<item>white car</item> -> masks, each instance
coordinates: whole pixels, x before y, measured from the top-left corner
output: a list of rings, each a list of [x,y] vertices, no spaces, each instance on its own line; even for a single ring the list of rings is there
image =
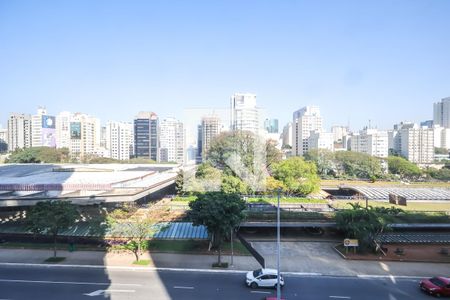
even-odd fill
[[[246,285],[252,288],[263,287],[272,287],[276,288],[277,284],[277,270],[273,269],[259,269],[257,270],[248,272],[246,275]],[[280,286],[283,287],[284,285],[284,279],[282,275],[280,273]]]

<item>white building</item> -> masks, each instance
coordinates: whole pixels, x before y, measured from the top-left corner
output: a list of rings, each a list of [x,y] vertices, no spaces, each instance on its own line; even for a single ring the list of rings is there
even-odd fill
[[[59,148],[70,148],[70,136],[71,138],[70,129],[70,123],[72,115],[70,112],[66,111],[62,112],[60,112],[56,117],[56,147]]]
[[[292,123],[293,122],[290,122],[284,126],[283,131],[281,135],[282,143],[282,148],[286,148],[287,146],[292,147],[293,142]]]
[[[425,163],[432,163],[434,160],[434,130],[431,128],[422,128],[416,125],[412,128],[404,128],[399,130],[400,148],[400,154],[406,158],[411,162],[424,164]]]
[[[317,130],[311,132],[309,137],[308,144],[309,150],[316,149],[324,149],[332,151],[334,151],[334,135],[333,133],[323,132]]]
[[[450,128],[450,97],[449,97],[442,99],[440,102],[434,103],[433,108],[434,116],[433,120],[434,125],[438,125],[445,128]]]
[[[72,158],[84,160],[83,159],[90,155],[96,155],[99,153],[100,143],[100,119],[84,114],[80,113],[76,113],[71,116],[70,123],[70,139],[69,150]]]
[[[322,131],[322,125],[323,121],[320,115],[320,111],[319,107],[315,106],[307,106],[293,113],[292,134],[293,134],[292,141],[292,154],[298,156],[308,152],[309,148],[309,138],[311,131],[316,131],[314,130]]]
[[[133,156],[134,142],[134,127],[132,123],[120,122],[108,122],[105,129],[105,138],[106,140],[105,145],[106,149],[107,157],[119,160],[129,160]],[[102,156],[101,155],[98,149],[96,155]]]
[[[370,129],[366,128],[357,134],[353,134],[351,138],[351,143],[350,147],[351,151],[359,152],[368,154],[372,156],[379,157],[383,158],[388,156],[388,133],[385,131],[379,131],[376,129]]]
[[[182,164],[185,162],[185,135],[183,123],[173,118],[166,118],[160,122],[160,162],[176,162]]]
[[[262,128],[259,114],[259,110],[256,105],[256,95],[247,93],[236,93],[231,97],[230,104],[230,129],[234,131],[236,130],[249,131],[254,133],[259,134]]]
[[[349,132],[348,128],[349,127],[336,125],[331,127],[331,131],[333,134],[333,138],[335,143],[339,143],[342,144],[344,136],[347,136]]]
[[[27,114],[20,114],[14,113],[9,116],[7,127],[8,131],[8,151],[13,151],[17,149],[27,148],[31,147],[32,143],[31,141],[32,137],[31,120],[31,116]]]
[[[438,125],[433,127],[434,135],[434,147],[450,149],[450,128],[445,128]]]
[[[32,147],[43,147],[41,146],[50,147],[56,147],[56,121],[54,116],[48,116],[45,107],[38,107],[37,114],[32,116]]]

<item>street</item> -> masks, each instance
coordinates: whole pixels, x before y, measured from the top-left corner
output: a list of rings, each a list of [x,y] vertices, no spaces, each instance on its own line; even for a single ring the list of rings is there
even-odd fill
[[[14,266],[1,266],[0,271],[0,300],[59,299],[69,300],[76,299],[111,299],[115,300],[136,299],[215,299],[262,299],[266,296],[276,294],[274,289],[251,289],[246,287],[244,283],[245,273],[236,273],[193,271],[175,271],[171,270],[157,271],[138,269],[114,269],[106,271],[102,268],[42,267]],[[430,299],[430,296],[423,294],[418,288],[418,278],[338,277],[285,275],[286,285],[282,292],[283,297],[287,299],[323,300],[328,299],[345,299],[378,300],[385,299],[389,300]]]

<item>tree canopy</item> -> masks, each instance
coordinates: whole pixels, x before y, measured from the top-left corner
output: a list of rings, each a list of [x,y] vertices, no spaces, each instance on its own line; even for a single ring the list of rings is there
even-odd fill
[[[229,194],[221,192],[206,192],[208,193],[199,194],[196,200],[189,203],[191,209],[188,214],[194,225],[204,225],[212,236],[213,242],[219,251],[218,260],[218,264],[221,265],[221,247],[224,239],[229,236],[231,230],[238,226],[245,218],[244,210],[246,207],[245,201],[242,200],[238,194]]]
[[[389,156],[388,159],[388,165],[389,171],[390,173],[399,175],[402,177],[408,178],[412,178],[420,176],[422,173],[421,169],[415,164],[411,162],[410,162],[404,158],[397,156]]]
[[[18,149],[12,153],[7,161],[9,163],[63,163],[69,161],[69,149],[65,148],[39,147],[30,147],[32,148]]]
[[[274,184],[281,182],[284,192],[292,194],[305,195],[309,194],[318,190],[320,180],[317,174],[317,170],[315,164],[311,162],[306,162],[302,157],[292,157],[272,165],[272,175],[278,182],[271,182]]]
[[[40,234],[49,234],[53,237],[54,245],[54,257],[56,257],[56,240],[58,235],[61,231],[65,230],[74,225],[79,215],[79,213],[75,205],[66,201],[45,201],[43,202],[39,202],[28,211],[27,218],[28,227],[32,232]]]

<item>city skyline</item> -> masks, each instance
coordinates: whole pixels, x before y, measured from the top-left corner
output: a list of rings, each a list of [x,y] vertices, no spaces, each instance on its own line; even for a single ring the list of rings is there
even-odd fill
[[[446,37],[450,22],[446,16],[450,3],[446,1],[379,1],[372,3],[353,1],[338,3],[331,1],[263,3],[259,2],[177,3],[149,3],[137,1],[133,5],[117,2],[88,2],[61,3],[50,1],[26,3],[4,2],[0,3],[0,38],[3,42],[0,51],[0,98],[4,108],[0,112],[0,122],[5,129],[8,115],[13,112],[32,112],[42,104],[54,115],[63,110],[85,112],[100,118],[102,122],[131,120],[137,111],[156,111],[159,116],[180,118],[183,109],[209,106],[226,108],[230,95],[236,92],[257,94],[259,106],[270,110],[269,118],[278,118],[282,127],[290,120],[292,112],[304,106],[315,105],[321,107],[326,129],[334,125],[349,125],[356,130],[370,123],[383,130],[402,120],[420,122],[433,118],[432,104],[450,95],[446,78],[450,78],[450,59],[446,51],[450,43]]]

